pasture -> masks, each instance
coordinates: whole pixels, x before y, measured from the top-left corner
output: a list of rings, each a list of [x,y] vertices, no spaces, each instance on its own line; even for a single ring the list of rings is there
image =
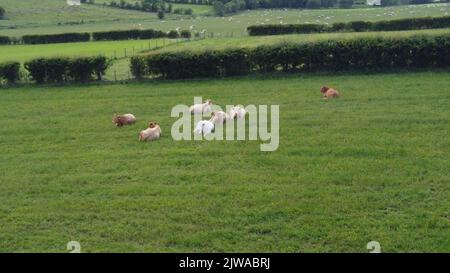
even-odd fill
[[[246,29],[248,25],[263,24],[294,23],[329,23],[361,20],[372,21],[431,16],[443,16],[450,14],[450,3],[444,3],[408,6],[397,6],[382,8],[329,9],[311,10],[282,9],[266,10],[257,10],[245,11],[228,17],[217,17],[201,15],[188,16],[184,15],[166,14],[165,20],[159,20],[155,13],[151,13],[113,8],[97,5],[67,6],[64,0],[48,0],[40,1],[40,6],[36,8],[36,2],[32,0],[0,0],[0,6],[4,6],[7,10],[7,20],[0,20],[0,35],[19,36],[26,34],[38,34],[72,32],[85,32],[139,28],[152,28],[167,31],[177,28],[192,29],[200,32],[205,29],[216,36],[246,36]]]
[[[172,51],[191,50],[189,51],[213,50],[217,50],[229,48],[251,48],[263,45],[269,45],[283,43],[310,42],[325,40],[345,39],[349,39],[367,37],[409,37],[419,35],[441,35],[450,34],[450,29],[431,29],[429,30],[403,31],[375,32],[361,32],[357,33],[353,32],[345,33],[329,33],[307,34],[294,34],[284,35],[262,36],[254,37],[256,36],[219,38],[209,38],[192,41],[183,41],[171,44],[165,47],[154,50],[150,53],[158,53]]]
[[[193,11],[193,15],[197,16],[202,15],[213,15],[213,6],[211,5],[206,5],[190,4],[184,3],[186,4],[180,3],[169,3],[173,6],[173,10],[179,8],[186,9],[190,9]],[[95,0],[95,4],[99,5],[103,5],[111,3],[111,0]],[[137,1],[131,0],[126,0],[123,2],[133,4]]]
[[[109,41],[99,41],[71,43],[49,44],[27,45],[9,45],[1,46],[2,54],[0,54],[0,62],[17,61],[23,63],[38,58],[43,58],[67,56],[72,57],[80,57],[102,55],[112,59],[112,65],[107,71],[105,80],[122,80],[130,78],[130,71],[129,67],[130,57],[145,51],[150,52],[154,50],[162,48],[171,44],[179,42],[179,39],[164,39],[137,40]]]
[[[0,62],[13,61],[18,61],[22,63],[36,58],[47,57],[68,56],[73,57],[103,55],[113,59],[112,65],[107,71],[105,80],[125,80],[131,77],[129,68],[130,56],[138,54],[150,54],[170,51],[189,50],[220,49],[242,47],[253,47],[288,42],[297,42],[312,41],[332,39],[349,39],[357,37],[406,37],[425,34],[429,35],[450,34],[450,29],[437,29],[433,30],[403,31],[381,32],[347,33],[300,34],[298,35],[285,35],[254,37],[250,36],[243,37],[223,38],[209,38],[198,40],[184,41],[180,39],[162,39],[140,40],[110,41],[101,41],[73,43],[30,45],[11,45],[1,46]]]
[[[32,59],[44,57],[43,58],[59,56],[90,56],[101,55],[113,58],[121,59],[138,53],[139,52],[153,50],[158,47],[162,47],[176,42],[176,39],[150,39],[148,40],[133,40],[111,41],[101,41],[83,42],[69,43],[49,44],[27,45],[5,45],[0,47],[1,49],[0,62],[13,61],[24,62]]]
[[[383,252],[450,252],[449,191],[449,161],[450,95],[448,91],[449,71],[362,75],[332,75],[324,74],[248,77],[226,79],[69,86],[23,86],[0,90],[0,163],[0,252],[66,252],[66,243],[71,240],[80,241],[83,252],[116,251],[145,252],[243,252],[341,252],[367,252],[366,243],[373,240],[379,241]],[[194,95],[212,99],[221,106],[231,104],[280,105],[280,146],[276,152],[259,152],[259,141],[173,141],[170,135],[171,126],[176,119],[170,117],[171,108],[177,104],[192,104]],[[138,143],[138,133],[151,120],[159,121],[163,131],[163,138],[153,143]],[[115,113],[133,112],[139,117],[136,125],[120,128],[112,126],[111,117]],[[324,84],[338,87],[343,97],[333,101],[323,101],[319,89]]]

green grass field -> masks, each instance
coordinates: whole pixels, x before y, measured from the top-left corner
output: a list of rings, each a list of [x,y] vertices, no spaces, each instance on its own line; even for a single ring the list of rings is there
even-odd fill
[[[1,46],[0,62],[13,61],[18,61],[22,63],[35,58],[44,57],[67,56],[87,56],[102,55],[114,58],[112,67],[107,71],[106,80],[123,80],[131,78],[129,67],[129,57],[133,55],[140,54],[158,53],[170,51],[189,50],[222,49],[232,47],[251,47],[286,42],[291,42],[314,41],[328,39],[348,39],[356,37],[377,36],[399,37],[425,34],[429,35],[446,34],[450,34],[450,29],[438,29],[436,30],[404,31],[386,32],[348,33],[311,34],[293,35],[285,35],[254,37],[250,37],[218,38],[186,41],[167,39],[139,40],[113,41],[81,43],[48,44],[40,45],[15,45]]]
[[[169,3],[172,5],[173,9],[179,8],[188,9],[192,9],[194,15],[198,16],[199,15],[213,15],[213,6],[211,5],[205,5],[189,4],[173,3]],[[111,3],[111,0],[96,0],[94,4],[102,5]],[[133,4],[138,1],[132,0],[125,0],[125,3],[129,3]]]
[[[323,40],[346,39],[351,39],[359,37],[408,37],[418,35],[450,35],[450,29],[434,29],[430,30],[404,31],[375,32],[345,33],[331,33],[309,34],[274,35],[272,36],[255,36],[218,38],[209,38],[192,41],[182,41],[178,43],[174,43],[162,48],[153,51],[150,53],[158,53],[172,51],[191,50],[189,51],[206,50],[204,49],[213,50],[231,48],[249,48],[266,45],[289,42],[310,42]]]
[[[118,41],[109,41],[70,43],[32,45],[5,45],[1,46],[0,62],[13,61],[24,62],[36,58],[43,57],[66,56],[85,56],[102,55],[114,58],[121,58],[132,55],[145,51],[159,52],[185,50],[223,49],[230,47],[255,47],[261,45],[274,44],[284,42],[292,42],[313,41],[331,39],[350,39],[356,37],[377,37],[381,36],[386,37],[395,37],[419,35],[423,34],[430,35],[435,35],[450,34],[450,29],[437,29],[433,30],[403,31],[381,32],[342,33],[304,34],[265,36],[257,37],[253,36],[226,38],[209,38],[198,40],[183,41],[175,39],[128,40]]]
[[[434,71],[396,74],[355,75],[262,76],[213,80],[69,86],[17,87],[0,90],[0,163],[0,252],[66,252],[67,241],[79,240],[83,252],[113,251],[188,252],[220,251],[231,252],[337,252],[342,251],[367,252],[366,243],[373,240],[379,241],[383,252],[450,252],[449,192],[450,188],[449,161],[450,96],[448,90],[450,72]],[[259,141],[173,141],[169,130],[176,119],[170,117],[171,108],[177,104],[192,104],[194,95],[212,99],[221,106],[231,104],[280,105],[280,146],[276,152],[259,152]],[[151,120],[159,120],[163,131],[163,138],[153,143],[138,143],[137,134]],[[111,125],[111,115],[116,113],[132,112],[138,116],[137,125],[121,128]],[[323,101],[319,89],[324,84],[338,87],[343,97],[333,101]]]
[[[152,50],[158,47],[166,46],[177,41],[178,40],[164,39],[153,39],[149,40],[134,40],[112,41],[87,42],[73,43],[48,44],[32,45],[13,45],[1,46],[2,53],[0,56],[0,62],[13,61],[22,62],[41,57],[68,56],[87,56],[102,55],[113,58],[121,58],[135,54],[142,51]]]
[[[106,56],[112,59],[112,65],[107,71],[105,80],[125,80],[131,77],[129,66],[131,56],[144,52],[150,52],[178,42],[180,42],[176,39],[153,39],[149,40],[135,40],[113,41],[88,42],[74,43],[47,44],[33,45],[13,45],[1,46],[0,63],[10,61],[16,61],[22,64],[27,61],[38,58],[58,57],[63,56],[76,57],[101,55]]]
[[[139,27],[159,29],[166,31],[179,27],[199,31],[205,29],[209,32],[214,32],[216,36],[225,36],[233,34],[235,36],[245,36],[247,26],[256,24],[301,23],[328,23],[358,20],[368,20],[372,21],[414,17],[435,16],[441,16],[450,14],[450,7],[449,3],[409,6],[400,6],[381,8],[333,9],[309,10],[261,10],[245,11],[235,15],[226,17],[198,16],[183,16],[170,14],[163,20],[158,20],[155,13],[151,13],[111,8],[100,5],[83,5],[79,7],[70,7],[66,5],[64,0],[47,0],[39,1],[40,6],[36,8],[36,0],[0,0],[0,6],[4,6],[7,11],[7,20],[0,20],[0,35],[19,36],[26,34],[96,31],[141,28]]]

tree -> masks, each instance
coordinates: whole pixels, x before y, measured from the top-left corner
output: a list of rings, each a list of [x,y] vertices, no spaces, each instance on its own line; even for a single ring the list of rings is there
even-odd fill
[[[163,10],[159,10],[157,16],[158,14],[158,17],[161,21],[163,18],[164,20],[165,14]]]
[[[225,12],[225,7],[223,3],[219,1],[215,1],[213,6],[214,8],[214,13],[218,16],[224,16]]]
[[[411,4],[424,4],[429,3],[432,1],[430,0],[411,0]]]
[[[380,5],[383,6],[389,6],[398,5],[398,0],[380,0]]]
[[[322,4],[321,5],[321,0],[308,0],[306,4],[306,8],[311,9],[318,9],[320,8]]]
[[[257,0],[245,0],[245,8],[250,9],[257,9],[259,6],[259,1]]]
[[[339,7],[344,8],[351,8],[353,5],[353,0],[339,0]]]
[[[337,4],[337,0],[321,0],[321,3],[322,7],[328,8],[331,7],[335,6]]]
[[[6,12],[4,8],[2,7],[0,7],[0,21],[2,18],[3,20]]]

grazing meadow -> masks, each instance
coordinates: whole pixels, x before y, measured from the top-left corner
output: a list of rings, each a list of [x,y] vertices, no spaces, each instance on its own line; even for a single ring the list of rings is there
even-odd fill
[[[5,20],[0,20],[0,36],[19,37],[26,34],[43,34],[151,28],[166,31],[179,28],[207,34],[204,38],[135,40],[33,45],[0,45],[0,63],[12,61],[23,63],[36,58],[93,56],[102,55],[111,58],[112,64],[102,82],[40,85],[25,76],[17,84],[9,85],[1,79],[0,87],[0,252],[67,252],[68,241],[80,241],[82,252],[368,252],[367,243],[374,240],[380,243],[382,252],[450,252],[450,108],[449,69],[368,71],[252,74],[248,76],[170,81],[153,78],[141,81],[130,79],[130,56],[184,50],[208,50],[259,46],[281,43],[364,37],[408,37],[418,35],[450,35],[450,29],[379,32],[306,34],[250,37],[246,32],[247,26],[258,24],[317,23],[327,24],[360,20],[374,21],[418,17],[450,15],[450,3],[405,6],[307,10],[293,9],[250,10],[223,17],[212,16],[212,6],[174,4],[174,8],[193,8],[193,16],[168,14],[162,21],[153,13],[115,8],[102,5],[106,0],[97,0],[95,4],[68,6],[65,0],[0,0],[7,12]],[[170,116],[172,108],[177,104],[192,105],[198,95],[222,107],[229,105],[279,105],[280,140],[278,150],[271,152],[260,152],[261,140],[219,141],[174,141],[170,130],[178,118]],[[157,121],[162,127],[162,137],[155,142],[138,142],[138,133],[147,127],[149,121]],[[137,118],[137,124],[117,128],[111,120],[115,113],[133,113]],[[338,88],[341,98],[325,101],[319,91],[323,85]],[[27,75],[22,65],[20,74]]]
[[[169,14],[162,20],[158,19],[156,13],[127,10],[98,5],[67,6],[64,0],[47,0],[39,1],[40,6],[36,8],[36,0],[0,0],[0,6],[4,6],[8,12],[6,20],[0,20],[0,35],[17,36],[28,34],[47,34],[69,32],[86,32],[140,28],[152,28],[167,31],[177,28],[190,29],[200,32],[204,30],[217,36],[247,36],[246,29],[249,25],[262,24],[297,23],[328,23],[353,21],[357,20],[374,21],[405,18],[450,15],[450,3],[441,3],[422,5],[398,6],[373,8],[375,7],[344,9],[337,9],[301,10],[295,9],[251,10],[224,17],[219,17],[195,14],[196,5],[190,5],[194,11],[194,16]]]
[[[1,197],[0,208],[0,252],[66,252],[67,241],[80,241],[83,252],[159,252],[207,251],[222,252],[341,252],[367,252],[366,243],[373,240],[380,241],[383,252],[450,251],[448,156],[449,152],[450,98],[448,87],[449,71],[424,72],[365,75],[340,75],[314,74],[306,76],[257,76],[226,79],[69,86],[28,86],[11,88],[0,91],[0,148]],[[192,104],[194,95],[213,99],[217,105],[237,104],[280,105],[280,146],[276,152],[259,152],[260,141],[173,141],[170,128],[177,118],[170,117],[171,108],[177,104]],[[151,120],[157,120],[162,125],[163,137],[156,142],[139,143],[138,133]],[[137,124],[121,128],[112,126],[111,119],[114,112],[133,112],[138,118]],[[330,101],[322,100],[319,89],[324,84],[339,87],[343,97]]]
[[[166,46],[172,43],[176,43],[177,39],[151,39],[147,40],[133,40],[111,41],[101,41],[83,42],[69,43],[49,44],[27,45],[22,44],[14,45],[5,45],[0,47],[1,53],[0,58],[0,62],[14,61],[24,62],[36,58],[43,58],[59,56],[65,56],[76,57],[102,55],[107,57],[120,59],[145,51],[153,50],[157,48]]]
[[[156,53],[187,50],[193,51],[210,50],[217,50],[229,48],[251,48],[263,45],[269,45],[283,43],[310,42],[324,40],[345,39],[349,39],[367,37],[407,37],[425,35],[450,35],[450,29],[435,29],[427,30],[405,31],[373,32],[326,33],[310,34],[292,34],[284,35],[262,36],[255,37],[255,36],[221,38],[209,38],[192,41],[182,41],[168,45],[168,46],[154,50],[150,53]]]

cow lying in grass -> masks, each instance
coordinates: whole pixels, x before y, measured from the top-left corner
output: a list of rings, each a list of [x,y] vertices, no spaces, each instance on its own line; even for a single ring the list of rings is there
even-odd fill
[[[324,86],[321,89],[321,93],[323,94],[323,98],[325,99],[338,98],[340,96],[339,92],[335,89]]]
[[[213,122],[205,120],[203,120],[198,122],[194,131],[193,132],[200,135],[206,135],[211,134],[214,130],[215,125],[214,124]]]
[[[189,112],[192,114],[198,114],[207,113],[211,112],[211,108],[212,102],[209,98],[205,103],[201,104],[196,104],[192,106],[189,108]]]
[[[156,122],[150,122],[148,127],[147,129],[140,132],[139,135],[139,141],[150,141],[154,140],[159,139],[162,133],[161,129],[158,123]]]
[[[230,119],[229,114],[228,114],[223,111],[216,111],[211,114],[211,119],[209,121],[215,124],[222,124],[229,120]]]
[[[218,111],[214,112],[211,114],[211,118],[209,121],[215,124],[222,124],[230,121],[234,119],[241,119],[245,117],[246,113],[246,111],[243,106],[239,105],[237,106],[232,107],[228,113],[226,113],[223,111]]]
[[[245,108],[241,105],[236,105],[238,106],[235,106],[231,109],[230,114],[232,114],[232,118],[240,119],[244,118],[247,112],[246,112]]]
[[[112,121],[116,126],[120,127],[124,125],[130,125],[135,123],[136,122],[136,118],[133,114],[129,114],[119,115],[115,114],[113,117]]]

